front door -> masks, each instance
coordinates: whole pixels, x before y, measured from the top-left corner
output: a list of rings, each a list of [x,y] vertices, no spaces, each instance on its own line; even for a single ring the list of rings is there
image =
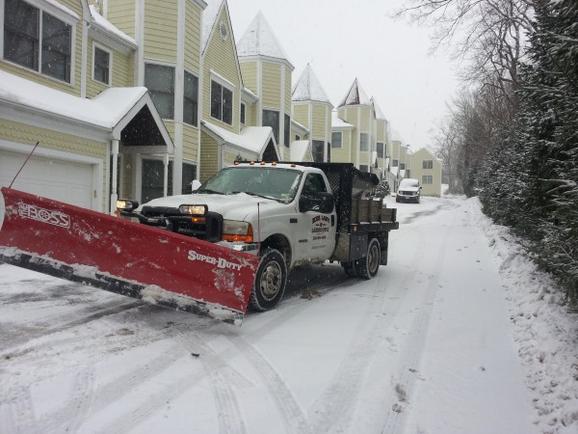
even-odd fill
[[[303,257],[314,259],[326,259],[330,257],[334,248],[334,244],[336,227],[336,217],[335,210],[328,213],[324,213],[314,210],[301,213],[300,222],[301,232],[303,240],[299,244]],[[301,196],[317,196],[328,191],[323,178],[320,174],[310,174],[306,177],[301,194]]]

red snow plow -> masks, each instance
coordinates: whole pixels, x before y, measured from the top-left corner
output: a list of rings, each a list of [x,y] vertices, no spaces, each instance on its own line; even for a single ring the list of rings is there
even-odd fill
[[[0,261],[47,274],[180,310],[206,315],[228,322],[238,323],[242,320],[248,305],[260,257],[239,252],[195,238],[148,226],[3,187],[0,195]]]

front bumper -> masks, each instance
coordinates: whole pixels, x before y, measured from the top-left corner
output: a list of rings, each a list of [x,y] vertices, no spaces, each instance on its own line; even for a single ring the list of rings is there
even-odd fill
[[[217,244],[235,251],[242,252],[250,254],[258,255],[259,251],[259,243],[239,243],[224,241],[219,242],[215,244]]]

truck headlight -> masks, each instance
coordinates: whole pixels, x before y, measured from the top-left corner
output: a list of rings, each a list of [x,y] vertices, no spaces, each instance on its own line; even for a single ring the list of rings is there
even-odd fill
[[[229,220],[223,220],[223,240],[231,242],[238,242],[253,243],[253,230],[251,224],[246,222]]]
[[[182,205],[178,207],[181,214],[190,215],[202,216],[206,215],[207,211],[208,210],[206,205]]]
[[[125,200],[117,200],[116,203],[116,208],[119,210],[127,212],[133,211],[134,209],[138,208],[139,204],[137,201]]]

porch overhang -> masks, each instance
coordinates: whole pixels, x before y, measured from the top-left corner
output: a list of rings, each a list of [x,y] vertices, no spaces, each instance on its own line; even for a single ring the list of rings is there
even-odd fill
[[[220,145],[225,145],[241,151],[249,152],[255,155],[257,159],[262,159],[264,154],[268,146],[272,141],[277,160],[280,160],[280,154],[271,127],[246,127],[242,129],[240,134],[233,133],[208,121],[202,121],[201,125],[202,131],[209,135]]]
[[[142,87],[112,88],[107,89],[93,99],[87,99],[45,86],[12,74],[0,70],[0,116],[11,120],[105,142],[127,138],[126,131],[134,130],[135,122],[140,122],[142,134],[147,133],[149,137],[155,137],[158,141],[150,146],[148,142],[143,147],[149,152],[153,151],[174,154],[174,146],[169,134],[146,88]],[[148,122],[141,122],[144,117]]]

